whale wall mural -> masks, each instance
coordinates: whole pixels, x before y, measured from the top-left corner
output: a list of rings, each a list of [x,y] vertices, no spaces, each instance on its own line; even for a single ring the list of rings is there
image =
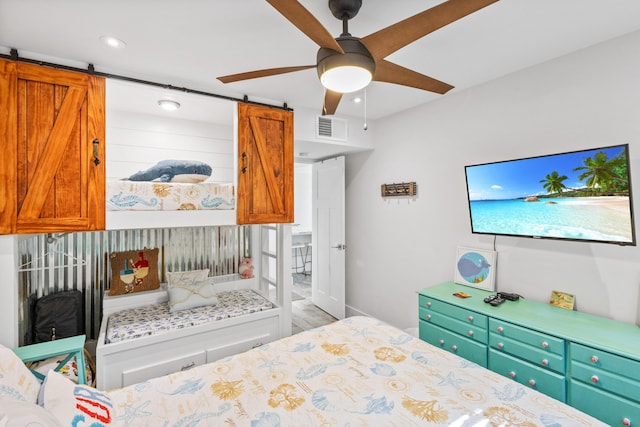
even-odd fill
[[[496,265],[497,253],[492,251],[462,247],[458,247],[457,252],[456,263],[454,273],[454,282],[456,283],[491,291],[495,290]]]

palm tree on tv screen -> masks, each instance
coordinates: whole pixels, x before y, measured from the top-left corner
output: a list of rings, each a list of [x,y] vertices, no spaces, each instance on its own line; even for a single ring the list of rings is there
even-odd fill
[[[625,192],[628,191],[628,183],[626,179],[622,178],[626,176],[626,170],[627,164],[624,152],[622,152],[617,156],[609,160],[604,152],[600,151],[593,156],[593,158],[589,157],[583,160],[583,165],[572,169],[575,171],[583,171],[578,178],[581,181],[585,181],[586,186],[591,189],[600,192],[621,191]]]
[[[551,173],[546,175],[545,179],[539,181],[543,184],[543,188],[547,189],[547,193],[560,193],[567,188],[563,181],[569,178],[565,175],[560,176],[556,170]]]

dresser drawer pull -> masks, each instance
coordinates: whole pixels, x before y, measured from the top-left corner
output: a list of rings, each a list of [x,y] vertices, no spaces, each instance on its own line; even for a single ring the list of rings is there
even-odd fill
[[[429,300],[427,303],[426,301],[426,306],[429,307],[431,307],[431,303]]]
[[[598,363],[599,362],[599,358],[595,355],[591,356],[590,360],[594,363]]]
[[[531,387],[535,387],[536,383],[537,382],[533,379],[530,379],[528,382],[528,383]]]
[[[543,359],[541,362],[541,363],[543,366],[547,366],[549,365],[549,361],[547,359]]]
[[[454,344],[451,348],[452,351],[455,352],[457,351],[457,346],[455,345]]]
[[[504,329],[502,329],[504,328],[500,326],[498,327],[497,328],[497,332],[502,333]]]
[[[427,320],[430,320],[431,319],[431,315],[429,313],[426,317]]]
[[[549,347],[549,344],[546,342],[542,342],[541,344],[542,348],[546,348],[545,349]]]
[[[509,374],[509,375],[511,378],[515,378],[516,377],[516,373],[514,371],[510,371]]]
[[[622,424],[625,426],[631,426],[631,421],[627,418],[623,418],[622,420]]]
[[[499,349],[503,349],[504,345],[505,344],[501,342],[497,344],[497,346]]]
[[[468,316],[468,318],[467,318],[469,322],[472,322],[473,320],[473,316]]]
[[[473,335],[473,331],[471,330],[469,330],[467,334],[468,334],[468,336],[472,337]]]
[[[598,376],[594,375],[592,376],[591,377],[591,381],[594,383],[598,383],[599,381],[599,380]]]
[[[181,371],[185,371],[194,367],[195,365],[195,361],[192,361],[192,362],[182,366],[180,369]]]
[[[441,339],[437,342],[442,346],[444,345],[444,341],[445,340]]]
[[[253,349],[263,346],[263,343],[262,342],[258,342],[252,346],[252,350]]]

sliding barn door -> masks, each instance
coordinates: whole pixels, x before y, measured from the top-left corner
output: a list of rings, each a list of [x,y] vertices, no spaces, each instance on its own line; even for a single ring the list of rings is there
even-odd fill
[[[238,173],[237,206],[237,224],[291,223],[294,219],[293,178],[294,174],[293,153],[293,112],[246,104],[238,104]]]
[[[47,233],[65,231],[99,230],[104,228],[105,194],[105,130],[104,117],[105,91],[103,78],[45,67],[8,61],[3,63],[0,87],[7,91],[0,94],[7,109],[3,109],[5,116],[0,128],[4,137],[4,161],[0,164],[2,180],[8,184],[2,195],[7,197],[10,210],[3,210],[4,233]]]

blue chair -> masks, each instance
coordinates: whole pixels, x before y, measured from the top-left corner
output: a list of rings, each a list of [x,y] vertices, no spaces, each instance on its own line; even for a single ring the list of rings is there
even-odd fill
[[[87,384],[84,354],[85,334],[72,337],[59,339],[20,347],[13,349],[14,353],[25,363],[33,362],[47,359],[53,357],[67,355],[57,366],[54,370],[59,372],[71,358],[75,356],[77,367],[79,384]],[[32,369],[31,372],[42,381],[46,377],[42,374]]]

